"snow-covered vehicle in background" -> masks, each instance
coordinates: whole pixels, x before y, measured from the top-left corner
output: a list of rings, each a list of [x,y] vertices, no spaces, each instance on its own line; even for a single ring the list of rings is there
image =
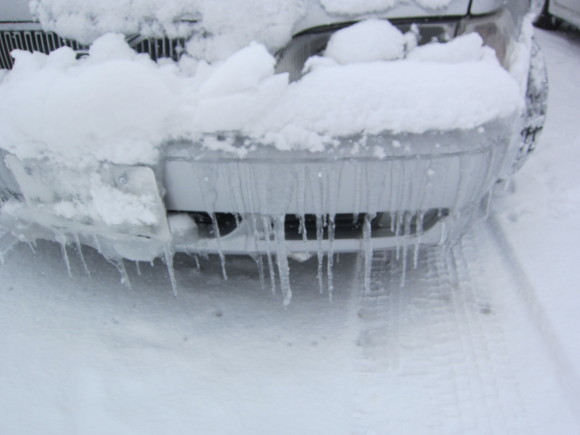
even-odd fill
[[[564,21],[568,22],[580,29],[580,2],[576,0],[543,0],[542,3],[541,10],[535,22],[535,25],[541,28],[548,29],[556,29]]]
[[[510,177],[532,148],[543,123],[546,92],[545,70],[532,36],[527,0],[215,0],[103,1],[65,0],[4,0],[0,10],[0,161],[1,227],[20,240],[51,239],[64,244],[90,245],[111,259],[149,260],[181,251],[196,253],[246,253],[276,259],[283,287],[287,288],[288,256],[310,253],[328,256],[331,271],[333,253],[446,243],[460,235],[496,181]]]

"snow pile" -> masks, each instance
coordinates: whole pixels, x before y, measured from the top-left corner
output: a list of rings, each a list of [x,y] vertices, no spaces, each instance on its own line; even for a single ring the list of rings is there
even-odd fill
[[[405,53],[405,36],[387,20],[371,19],[348,27],[334,34],[329,41],[327,48],[325,52],[325,56],[335,60],[340,63],[344,64],[349,63],[401,59]]]
[[[348,14],[365,14],[385,11],[401,3],[408,3],[408,0],[320,0],[321,3],[326,10],[330,13],[350,15]],[[417,4],[427,9],[437,9],[446,7],[450,5],[453,0],[414,0]]]
[[[508,117],[522,106],[523,100],[515,80],[499,64],[492,49],[483,46],[482,38],[477,34],[470,34],[459,37],[448,43],[434,43],[414,48],[408,36],[375,20],[368,20],[337,32],[332,36],[324,57],[311,57],[305,66],[307,73],[300,81],[290,85],[282,97],[249,131],[253,137],[264,137],[281,149],[300,149],[322,150],[329,136],[346,136],[356,134],[377,134],[383,131],[423,133],[429,130],[446,130],[475,128],[495,119]],[[355,50],[379,39],[377,34],[393,34],[384,47]],[[403,55],[406,46],[406,59],[380,62],[377,58]]]
[[[78,60],[70,49],[64,48],[47,55],[15,51],[16,64],[14,70],[4,75],[0,84],[0,146],[22,159],[47,157],[69,166],[90,165],[96,160],[120,164],[156,164],[163,143],[174,138],[196,139],[202,134],[232,132],[244,134],[254,142],[269,143],[283,150],[304,149],[320,151],[337,136],[379,133],[383,131],[421,133],[430,130],[470,129],[498,118],[510,116],[520,107],[522,98],[516,82],[498,63],[490,49],[483,47],[479,35],[466,35],[446,44],[432,44],[411,50],[405,59],[386,61],[376,59],[399,57],[404,49],[403,35],[386,23],[370,20],[338,32],[333,36],[325,57],[313,57],[308,64],[309,72],[299,81],[288,85],[287,74],[274,74],[275,60],[263,46],[251,43],[222,62],[209,63],[185,57],[178,63],[167,61],[157,63],[132,51],[120,35],[106,35],[93,43],[88,57]],[[353,50],[354,46],[365,47],[376,35],[397,35],[375,49],[363,50],[360,57]]]
[[[182,121],[171,134],[193,137],[198,133],[211,133],[232,130],[242,130],[252,123],[252,121],[274,104],[286,90],[288,82],[287,74],[274,75],[275,60],[262,45],[252,44],[229,57],[226,61],[206,70],[209,74],[205,76],[204,70],[207,64],[201,64],[198,73],[187,86],[187,90],[180,102],[180,110],[182,114]]]
[[[383,131],[423,133],[429,130],[445,130],[474,128],[496,118],[510,116],[521,103],[521,96],[514,80],[492,63],[482,61],[451,65],[445,63],[433,64],[414,61],[406,61],[389,64],[382,63],[358,64],[318,68],[304,77],[300,84],[290,87],[279,103],[253,127],[254,133],[262,133],[282,148],[291,149],[301,146],[301,142],[308,133],[328,134],[343,136],[359,133],[377,134]],[[317,140],[310,140],[311,147]],[[336,91],[340,82],[340,92]]]
[[[192,55],[210,61],[225,58],[255,40],[263,43],[272,51],[279,49],[291,38],[294,25],[304,14],[304,0],[245,0],[241,2],[237,0],[135,0],[31,0],[31,9],[45,29],[55,31],[61,35],[89,44],[106,33],[113,32],[123,33],[127,35],[136,34],[147,36],[192,37],[187,47]]]
[[[0,86],[0,116],[3,120],[0,130],[0,146],[23,159],[49,157],[64,164],[83,165],[97,160],[123,164],[146,163],[151,164],[158,160],[158,146],[165,138],[169,120],[173,113],[178,85],[176,75],[151,61],[147,56],[138,55],[129,48],[120,35],[108,35],[94,43],[87,58],[77,62],[75,53],[70,48],[62,48],[48,55],[18,51],[13,52],[16,62],[13,71],[6,75]]]

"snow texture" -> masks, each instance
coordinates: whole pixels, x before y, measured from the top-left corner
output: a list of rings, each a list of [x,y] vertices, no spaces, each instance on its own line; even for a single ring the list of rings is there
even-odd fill
[[[89,164],[97,160],[123,164],[152,163],[158,160],[157,145],[162,142],[175,106],[176,75],[150,61],[148,57],[136,55],[125,43],[121,35],[107,35],[94,43],[87,58],[77,62],[75,53],[70,48],[62,48],[46,55],[21,51],[12,52],[16,62],[14,69],[6,75],[0,86],[0,113],[4,122],[0,128],[0,146],[23,158],[47,157],[72,166]]]
[[[342,64],[360,62],[383,61],[394,60],[402,58],[405,53],[405,37],[398,29],[389,22],[385,20],[371,19],[353,25],[339,31],[331,36],[324,55]],[[475,47],[477,52],[479,47]]]

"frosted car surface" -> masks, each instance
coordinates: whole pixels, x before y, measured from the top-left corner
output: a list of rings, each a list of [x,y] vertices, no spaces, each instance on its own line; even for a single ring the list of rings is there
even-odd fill
[[[532,150],[543,123],[546,95],[545,68],[533,39],[527,1],[398,0],[248,0],[244,1],[182,0],[160,1],[8,0],[0,10],[0,191],[1,202],[0,225],[17,240],[51,239],[64,244],[90,245],[111,259],[149,260],[163,255],[169,262],[174,252],[265,255],[276,258],[281,278],[287,275],[287,257],[310,252],[332,259],[334,252],[414,247],[451,242],[460,236],[497,179],[508,178]]]

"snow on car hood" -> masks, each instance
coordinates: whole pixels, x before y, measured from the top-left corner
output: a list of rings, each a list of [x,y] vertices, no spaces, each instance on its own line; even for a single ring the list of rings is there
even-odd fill
[[[287,74],[274,74],[275,60],[263,45],[252,43],[221,62],[209,63],[186,56],[179,62],[153,62],[148,56],[135,53],[120,34],[107,34],[93,44],[87,57],[78,60],[70,48],[62,48],[48,55],[17,51],[15,67],[0,78],[0,146],[22,158],[49,158],[70,166],[87,165],[97,161],[125,164],[156,164],[164,143],[172,139],[196,139],[203,135],[229,132],[247,137],[250,145],[258,143],[269,144],[279,149],[321,151],[337,137],[359,134],[377,134],[384,131],[421,133],[432,130],[472,129],[496,119],[511,116],[521,108],[522,96],[516,80],[500,66],[491,49],[483,47],[479,35],[469,34],[446,44],[435,43],[407,50],[404,58],[389,60],[395,52],[391,46],[385,53],[369,51],[366,60],[359,52],[348,54],[358,45],[339,35],[350,32],[363,42],[365,37],[376,34],[376,21],[360,23],[356,33],[348,28],[336,33],[333,48],[326,56],[312,58],[308,63],[310,70],[301,80],[289,84]],[[340,55],[340,64],[333,56]]]
[[[272,53],[286,44],[293,34],[306,28],[337,22],[366,18],[371,14],[377,14],[384,18],[435,15],[461,15],[467,12],[469,0],[244,0],[80,0],[32,0],[29,8],[45,29],[84,43],[90,43],[106,33],[112,32],[150,36],[193,37],[187,47],[191,54],[209,61],[222,60],[253,41],[264,44]]]

